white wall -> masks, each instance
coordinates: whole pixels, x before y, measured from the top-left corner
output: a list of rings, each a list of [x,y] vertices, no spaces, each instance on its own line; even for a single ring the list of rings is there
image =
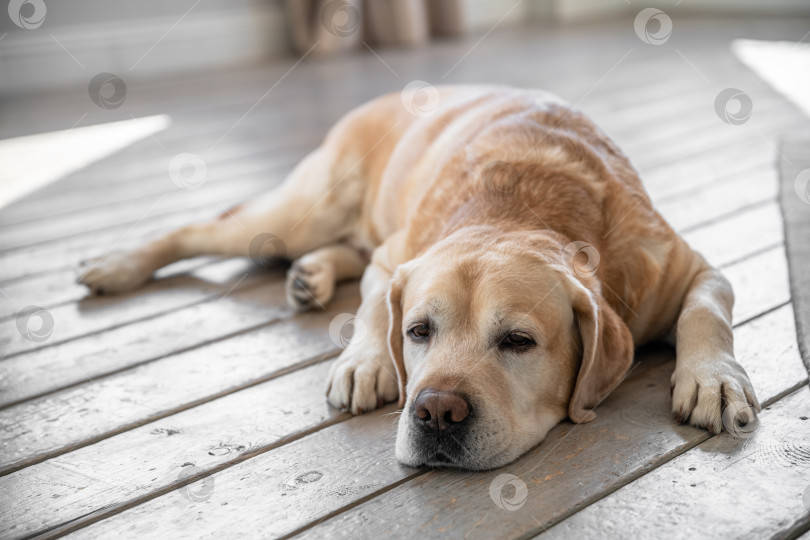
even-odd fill
[[[54,88],[65,85],[87,84],[98,72],[110,72],[127,79],[219,67],[252,61],[289,52],[289,39],[284,18],[283,0],[26,0],[9,0],[13,2],[44,2],[47,10],[43,23],[37,29],[23,29],[14,24],[4,8],[0,14],[0,95]],[[810,13],[810,0],[657,0],[512,0],[462,0],[466,3],[469,24],[473,31],[486,31],[499,21],[502,27],[529,20],[551,20],[571,22],[635,12],[650,5],[672,13],[678,12]]]

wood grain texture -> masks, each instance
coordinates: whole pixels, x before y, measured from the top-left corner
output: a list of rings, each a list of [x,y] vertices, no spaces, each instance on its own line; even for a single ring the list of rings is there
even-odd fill
[[[448,470],[432,470],[383,493],[303,533],[306,538],[353,537],[360,531],[369,537],[397,536],[490,538],[519,536],[536,531],[572,509],[580,507],[709,438],[708,432],[676,424],[670,417],[669,378],[673,368],[671,350],[657,350],[639,356],[641,364],[597,410],[597,418],[593,423],[574,425],[567,422],[555,427],[544,442],[514,463],[492,472],[470,473]],[[190,522],[209,511],[213,514],[199,518],[210,524],[202,530],[246,532],[274,529],[263,513],[217,511],[218,505],[234,506],[267,504],[280,495],[277,490],[263,488],[265,461],[249,461],[237,475],[229,471],[213,475],[215,485],[225,493],[211,505],[196,505],[191,516],[181,511],[176,494],[165,495],[82,530],[80,537],[98,538],[125,532],[134,534],[140,524],[148,523],[163,535],[190,539],[198,532],[189,527]],[[807,378],[795,345],[791,307],[787,306],[735,330],[739,354],[761,398],[771,401]],[[514,513],[498,508],[489,496],[490,481],[502,473],[516,474],[529,488],[525,505]],[[365,444],[355,445],[350,438],[335,447],[350,446],[352,458],[362,451],[365,461],[390,454],[390,423],[381,426],[376,438],[363,439]],[[360,469],[350,476],[357,486],[374,481]],[[345,477],[324,479],[343,486]],[[774,339],[767,342],[759,338],[765,332]],[[774,362],[784,367],[777,372],[771,368]],[[279,477],[285,478],[296,472],[292,469]],[[335,501],[335,510],[346,501]]]
[[[24,337],[17,327],[16,319],[0,322],[0,346],[5,350],[6,358],[19,354],[52,348],[105,331],[118,331],[119,337],[129,333],[133,339],[142,335],[139,328],[121,328],[139,321],[155,325],[146,321],[162,316],[164,320],[177,316],[178,327],[185,328],[183,321],[183,309],[198,311],[203,307],[193,308],[205,303],[209,304],[209,311],[218,311],[211,306],[218,305],[221,317],[233,319],[233,314],[227,314],[222,307],[238,304],[239,300],[249,298],[251,294],[243,294],[243,290],[267,281],[268,275],[245,260],[234,259],[209,267],[202,268],[184,279],[157,281],[143,291],[138,291],[118,296],[87,297],[79,303],[69,303],[49,309],[54,321],[53,333],[46,341],[32,341]],[[75,345],[74,353],[87,353],[89,347],[103,346],[104,340],[113,341],[113,337],[100,336],[84,342],[96,343],[88,346]],[[273,281],[277,299],[283,299],[283,294],[279,297],[279,289],[283,288],[278,271]],[[284,302],[276,303],[275,308],[284,308]]]
[[[103,176],[108,180],[99,179],[99,186],[68,190],[63,193],[56,193],[48,198],[25,199],[0,213],[0,226],[24,228],[36,221],[57,222],[65,216],[101,208],[112,209],[141,199],[152,200],[161,194],[180,190],[169,177],[168,164],[173,156],[168,153],[158,159],[138,161],[140,171],[119,170],[107,171]],[[305,153],[304,147],[298,147],[277,149],[285,156],[280,158],[261,146],[235,155],[225,164],[206,155],[201,157],[206,165],[206,175],[203,187],[219,182],[228,181],[235,177],[254,176],[269,178],[279,177],[293,166]],[[110,179],[108,175],[118,175],[118,179]]]
[[[326,354],[331,351],[323,331],[323,319],[348,306],[339,304],[331,313],[318,314],[252,332],[200,349],[161,360],[150,367],[130,371],[101,381],[96,385],[85,386],[83,390],[61,392],[58,398],[59,402],[69,402],[80,398],[85,400],[83,407],[87,410],[73,421],[67,417],[59,420],[62,429],[72,434],[79,432],[87,436],[88,430],[81,425],[95,426],[103,425],[106,410],[93,406],[100,401],[93,396],[107,395],[106,406],[118,410],[118,422],[125,422],[129,413],[133,419],[148,418],[150,412],[165,410],[178,403],[185,403],[183,393],[200,396],[231,385],[244,384],[251,374],[272,368],[261,365],[268,349],[260,347],[259,343],[276,343],[278,336],[290,334],[296,338],[295,342],[282,341],[281,347],[289,347],[291,356],[309,352],[313,355],[309,340],[324,343]],[[783,307],[777,320],[772,313],[750,324],[754,330],[738,329],[738,348],[758,360],[750,363],[749,370],[765,362],[774,349],[763,350],[760,354],[754,339],[763,328],[771,328],[778,324],[786,326],[785,315],[791,312]],[[193,361],[194,373],[176,382],[172,394],[135,407],[129,404],[131,398],[138,395],[151,384],[149,395],[163,395],[155,385],[155,374],[171,372],[186,372]],[[61,496],[51,498],[53,505],[45,505],[40,509],[43,515],[52,514],[68,521]],[[35,482],[25,482],[27,472],[49,467],[53,459],[16,472],[8,476],[20,485],[28,483],[42,485]],[[390,437],[382,437],[383,441],[369,449],[372,457],[391,452]],[[127,434],[115,436],[78,451],[99,451]],[[222,358],[233,359],[238,365],[229,364],[228,372],[216,367]],[[313,400],[322,400],[320,385],[308,391]],[[668,415],[664,414],[656,419],[657,424],[672,425]],[[54,461],[70,460],[76,451],[57,457]],[[780,357],[796,353],[793,349],[777,350]],[[107,477],[125,473],[116,469],[103,473]],[[756,373],[760,380],[769,381],[768,372]],[[352,447],[352,442],[348,440],[341,443],[340,448]],[[91,486],[81,489],[84,496],[92,493]],[[372,478],[362,481],[375,486]],[[113,499],[113,492],[106,490],[107,496]],[[214,381],[209,380],[213,372],[217,374]],[[6,485],[0,477],[0,489]],[[249,418],[254,412],[244,411]],[[42,517],[44,521],[57,518]],[[308,328],[312,334],[302,333]],[[25,509],[26,516],[32,511]]]
[[[776,201],[771,201],[735,214],[724,220],[709,224],[705,227],[685,233],[683,236],[695,250],[702,254],[711,265],[722,266],[743,258],[750,254],[772,247],[783,242],[782,216]],[[718,238],[728,239],[726,241],[714,242]]]
[[[102,537],[113,532],[129,536],[148,535],[155,537],[195,537],[203,527],[208,532],[203,537],[279,537],[365,496],[423,473],[398,464],[393,454],[396,416],[392,416],[393,405],[385,409],[329,426],[301,439],[259,455],[181,489],[172,491],[151,503],[131,509],[138,519],[118,520],[113,527],[83,529],[78,534],[83,537]],[[71,515],[94,507],[92,494],[84,494],[81,501],[73,497],[66,509]],[[146,493],[157,486],[142,482],[137,486],[128,486],[126,495]],[[192,518],[201,527],[195,532],[176,525],[186,523]],[[174,459],[175,467],[166,477],[172,482],[183,470]],[[217,461],[209,458],[195,463],[200,469]],[[77,479],[76,485],[88,485],[88,479]],[[45,525],[34,522],[25,531],[37,529],[32,525]],[[118,492],[107,503],[117,502]],[[200,493],[196,501],[190,493]],[[69,524],[58,532],[72,529]],[[244,519],[244,515],[253,515],[254,519]],[[42,503],[51,506],[43,496]]]
[[[115,209],[114,213],[104,207],[88,209],[82,213],[59,216],[52,219],[6,226],[0,232],[0,251],[15,249],[46,242],[68,238],[75,235],[91,233],[122,224],[136,225],[149,216],[159,216],[214,203],[228,197],[245,197],[268,189],[273,186],[263,176],[252,173],[245,176],[230,179],[226,182],[213,183],[192,191],[177,188],[153,198],[139,199]]]
[[[69,268],[35,274],[26,279],[20,279],[9,282],[3,284],[2,288],[7,301],[0,305],[0,321],[14,317],[25,306],[33,304],[47,308],[80,301],[88,296],[88,291],[86,287],[77,283],[78,268]],[[185,260],[171,265],[157,272],[156,279],[174,279],[191,274],[195,271],[210,276],[209,271],[212,275],[216,270],[201,270],[204,266],[216,264],[220,259],[213,257],[201,257],[190,260]],[[144,285],[144,291],[159,285],[154,282],[149,282]]]
[[[810,504],[807,495],[810,485],[810,388],[803,387],[764,410],[761,416],[761,427],[748,439],[738,439],[726,434],[712,438],[549,529],[541,538],[591,538],[595,537],[628,538],[675,538],[704,539],[721,537],[732,539],[768,538],[777,530],[785,537],[810,530]]]
[[[711,184],[702,189],[694,191],[687,196],[671,197],[656,205],[659,211],[675,229],[683,232],[730,215],[766,201],[775,200],[778,188],[778,182],[772,164],[766,163],[737,174],[730,181],[717,181],[713,178]]]
[[[329,408],[321,390],[330,364],[320,363],[205,404],[143,425],[135,426],[120,435],[74,451],[69,454],[0,478],[3,488],[0,492],[4,515],[2,536],[20,538],[128,500],[174,486],[195,475],[237,462],[315,429],[350,418]],[[193,373],[163,384],[162,392],[186,392],[189,387],[181,387],[189,377],[199,380],[205,378]]]
[[[244,195],[237,195],[223,198],[215,202],[186,210],[157,216],[147,215],[137,223],[108,227],[102,230],[14,250],[0,254],[0,282],[3,286],[55,271],[76,271],[80,262],[87,259],[104,255],[114,250],[131,249],[141,244],[149,238],[198,220],[211,219],[233,205],[244,200]],[[263,192],[265,188],[257,186],[256,193]]]
[[[640,174],[646,188],[656,202],[663,203],[668,199],[675,199],[682,196],[686,196],[699,190],[722,182],[735,181],[739,176],[749,174],[749,171],[761,166],[773,166],[773,149],[763,142],[760,137],[754,136],[731,146],[701,155],[699,159],[694,156],[676,163],[661,167],[640,167]]]
[[[735,296],[735,302],[733,312],[733,320],[735,324],[739,324],[790,301],[791,295],[788,280],[787,260],[783,244],[722,268],[723,273],[732,285]],[[765,286],[769,281],[771,285]]]
[[[233,286],[248,281],[242,274],[227,287],[192,306],[161,314],[111,330],[59,345],[8,358],[0,364],[0,405],[4,406],[22,400],[149,361],[170,356],[177,352],[201,346],[209,342],[262,325],[290,317],[292,313],[283,300],[283,286],[280,280],[255,276],[245,287]],[[197,283],[190,279],[186,284],[192,291],[198,290]]]
[[[281,368],[335,354],[339,350],[324,330],[332,318],[341,312],[355,309],[358,303],[354,295],[323,313],[303,315],[295,320],[302,326],[291,324],[270,325],[265,329],[258,328],[279,319],[268,307],[262,297],[278,298],[278,291],[246,291],[243,298],[224,301],[210,310],[196,310],[188,315],[187,326],[177,326],[177,314],[164,321],[155,321],[151,332],[130,334],[136,341],[124,345],[117,351],[104,350],[104,354],[128,354],[129,359],[108,361],[105,368],[90,368],[86,371],[81,363],[73,370],[83,384],[0,410],[0,444],[5,449],[0,464],[0,474],[46,459],[153,419],[213,398],[219,394],[262,379]],[[201,348],[200,336],[207,336],[209,341],[254,329],[258,330]],[[307,319],[314,318],[319,322],[310,332],[318,330],[318,339],[307,331]],[[129,364],[138,367],[105,377],[105,372],[119,370]],[[151,347],[143,342],[143,335],[155,339]],[[223,359],[236,356],[237,361],[223,365]],[[156,338],[162,328],[164,335]]]

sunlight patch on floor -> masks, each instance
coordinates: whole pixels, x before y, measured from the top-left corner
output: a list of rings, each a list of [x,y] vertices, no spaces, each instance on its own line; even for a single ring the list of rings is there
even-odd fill
[[[147,117],[0,140],[0,208],[29,193],[110,155],[144,138],[166,129],[171,124],[168,115],[156,115]]]
[[[810,44],[780,41],[765,41],[740,39],[732,41],[732,50],[738,58],[774,88],[802,110],[806,115],[810,116],[810,57]]]

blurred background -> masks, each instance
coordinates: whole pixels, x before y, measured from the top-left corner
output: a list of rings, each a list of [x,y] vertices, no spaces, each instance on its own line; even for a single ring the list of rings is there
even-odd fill
[[[558,27],[621,18],[650,6],[664,10],[671,16],[748,16],[755,17],[810,15],[810,3],[803,0],[674,0],[661,2],[613,0],[349,0],[341,2],[322,0],[211,0],[112,2],[100,0],[74,0],[70,2],[47,2],[43,0],[9,1],[9,17],[2,17],[0,33],[3,37],[0,61],[0,94],[5,95],[87,84],[87,74],[102,71],[125,74],[128,82],[159,76],[177,76],[200,71],[266,61],[304,52],[319,39],[324,51],[351,50],[369,54],[361,44],[420,46],[432,36],[484,33],[497,23],[499,28],[537,23]]]

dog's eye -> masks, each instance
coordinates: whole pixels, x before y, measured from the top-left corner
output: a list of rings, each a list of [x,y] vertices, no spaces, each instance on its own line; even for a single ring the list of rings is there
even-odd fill
[[[407,332],[410,338],[415,341],[425,341],[429,339],[431,332],[431,328],[429,324],[424,322],[415,324],[409,328]]]
[[[510,332],[500,341],[499,346],[500,349],[509,349],[517,351],[521,351],[526,350],[534,346],[535,344],[534,340],[525,334],[517,332]]]

